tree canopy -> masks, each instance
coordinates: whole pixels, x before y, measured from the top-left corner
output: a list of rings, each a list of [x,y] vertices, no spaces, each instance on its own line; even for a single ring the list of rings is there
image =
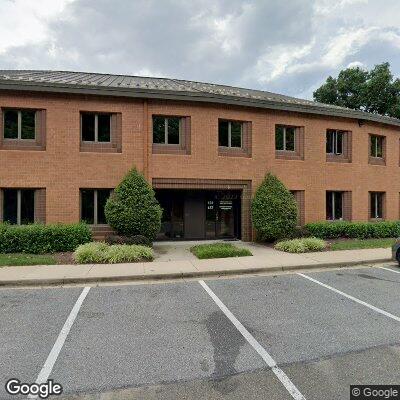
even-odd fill
[[[319,102],[341,106],[345,107],[393,117],[400,118],[400,79],[394,78],[391,72],[389,62],[376,65],[370,72],[359,67],[353,67],[341,70],[337,78],[330,76],[326,79],[325,83],[313,93],[314,100]]]

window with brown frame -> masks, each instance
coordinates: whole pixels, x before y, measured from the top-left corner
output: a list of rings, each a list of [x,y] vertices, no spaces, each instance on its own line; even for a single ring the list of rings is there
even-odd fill
[[[369,163],[375,165],[386,165],[386,137],[381,135],[369,134]]]
[[[158,154],[190,154],[190,117],[167,115],[152,115],[152,143],[153,153]]]
[[[85,152],[122,152],[122,115],[118,113],[90,112],[80,112],[80,151]]]
[[[0,149],[9,150],[45,150],[45,130],[46,126],[45,115],[45,110],[8,108],[2,108],[1,111],[0,122],[1,128]]]
[[[104,210],[107,200],[112,193],[113,189],[81,189],[80,191],[81,207],[80,205],[81,215],[81,221],[93,225],[102,225],[107,224]]]
[[[23,225],[38,222],[45,223],[46,212],[45,210],[46,200],[45,189],[19,188],[3,188],[0,192],[0,201],[1,205],[0,212],[0,221],[12,224]]]
[[[330,221],[351,220],[352,215],[351,200],[351,192],[347,191],[326,191],[326,220]]]
[[[327,129],[326,134],[326,162],[351,162],[351,153],[352,147],[351,132],[342,130],[332,129]]]
[[[383,192],[369,192],[369,218],[373,220],[380,219],[384,219],[385,217],[385,193]]]
[[[231,156],[238,157],[242,156],[247,157],[251,157],[251,122],[223,119],[218,119],[218,154],[221,156]]]
[[[297,160],[304,160],[304,128],[302,127],[286,125],[275,125],[275,154],[276,158],[280,159]]]

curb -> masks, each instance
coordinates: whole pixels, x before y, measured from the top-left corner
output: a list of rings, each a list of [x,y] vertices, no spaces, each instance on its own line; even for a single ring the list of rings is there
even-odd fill
[[[40,279],[4,280],[0,280],[0,287],[20,287],[43,286],[58,286],[78,284],[87,284],[110,282],[146,281],[159,280],[165,280],[187,278],[196,278],[218,276],[241,275],[246,275],[258,273],[273,272],[287,272],[299,270],[328,269],[339,268],[349,266],[366,265],[390,262],[394,261],[390,258],[382,258],[365,261],[359,261],[315,264],[302,264],[290,266],[260,267],[215,271],[182,272],[163,274],[156,273],[151,275],[124,275],[118,276],[92,277]]]

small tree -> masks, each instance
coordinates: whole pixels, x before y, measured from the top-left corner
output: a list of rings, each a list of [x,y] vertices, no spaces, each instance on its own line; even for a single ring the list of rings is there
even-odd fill
[[[297,204],[293,196],[278,178],[272,174],[268,173],[264,180],[257,190],[252,202],[252,215],[253,225],[257,232],[257,236],[259,240],[273,240],[289,236],[293,231],[297,224],[298,216]]]
[[[120,234],[129,236],[138,235],[142,235],[151,240],[155,238],[161,227],[161,220],[162,210],[158,202],[155,197],[155,193],[144,177],[134,168],[126,175],[107,201],[105,208],[105,215],[108,224]]]

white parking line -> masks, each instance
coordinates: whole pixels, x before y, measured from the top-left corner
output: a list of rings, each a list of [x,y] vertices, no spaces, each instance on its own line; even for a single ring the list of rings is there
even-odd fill
[[[302,276],[302,277],[311,281],[336,293],[341,295],[357,303],[365,306],[376,312],[381,314],[394,320],[398,322],[400,322],[400,317],[397,316],[374,306],[357,298],[343,292],[335,288],[321,282],[316,279],[310,277],[306,275],[301,273],[297,273],[297,275]]]
[[[378,267],[378,268],[389,271],[395,273],[400,274],[400,271],[393,270],[385,267]]]
[[[208,286],[202,279],[199,283],[214,301],[222,311],[238,330],[247,341],[257,352],[271,369],[286,389],[295,400],[305,400],[305,398],[289,378],[277,365],[274,359],[270,355],[240,322]]]
[[[46,382],[52,370],[62,348],[67,337],[74,322],[82,304],[88,293],[91,287],[85,287],[78,298],[68,317],[55,342],[36,380],[36,383],[39,384]],[[39,395],[29,395],[27,399],[37,399]]]

